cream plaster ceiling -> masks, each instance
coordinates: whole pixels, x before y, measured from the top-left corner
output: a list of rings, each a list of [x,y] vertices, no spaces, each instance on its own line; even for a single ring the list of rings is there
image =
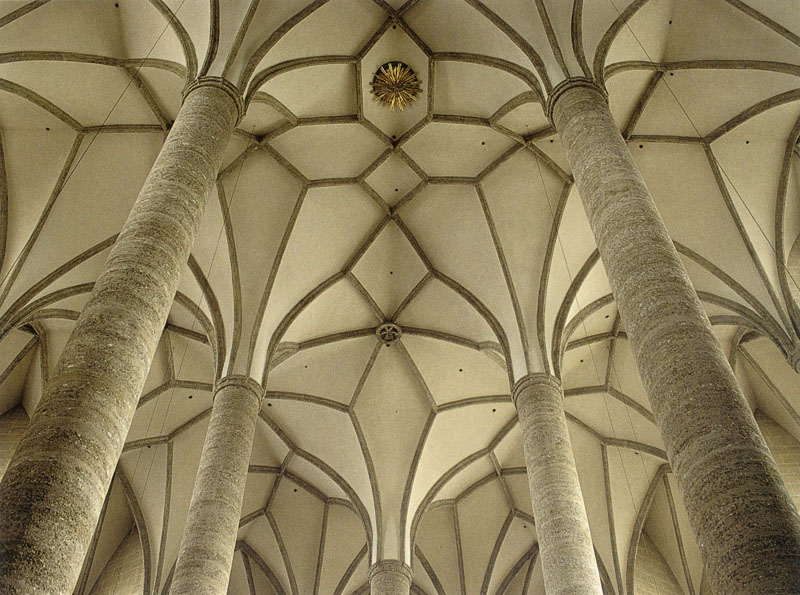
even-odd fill
[[[800,390],[786,358],[798,341],[800,248],[793,249],[800,225],[800,10],[788,0],[216,0],[5,0],[0,5],[0,413],[22,405],[29,415],[180,106],[182,88],[198,74],[224,76],[244,90],[249,109],[235,132],[139,406],[78,592],[88,594],[132,526],[137,527],[144,561],[144,594],[165,593],[176,557],[207,422],[215,377],[247,373],[267,386],[252,456],[230,593],[365,593],[368,563],[380,558],[399,558],[413,565],[416,594],[543,594],[541,569],[510,383],[528,372],[549,371],[563,378],[570,432],[606,592],[633,594],[636,547],[644,530],[687,594],[701,593],[702,564],[558,137],[543,114],[542,99],[564,77],[592,75],[606,83],[613,112],[752,405],[800,440]],[[411,64],[422,80],[421,100],[400,114],[372,102],[368,85],[377,67],[392,59]],[[374,328],[387,320],[401,325],[404,336],[388,347],[375,340]]]

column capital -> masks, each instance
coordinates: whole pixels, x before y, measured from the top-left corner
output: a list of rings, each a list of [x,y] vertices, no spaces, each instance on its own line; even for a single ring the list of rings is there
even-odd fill
[[[412,568],[408,565],[398,560],[388,559],[384,560],[381,560],[370,566],[368,573],[368,579],[370,583],[377,574],[388,572],[405,575],[410,585],[413,575]]]
[[[560,380],[551,374],[545,373],[531,373],[517,380],[512,388],[511,395],[513,403],[516,405],[518,396],[523,392],[540,385],[545,385],[562,393],[562,384]]]
[[[594,90],[603,96],[606,102],[608,102],[608,93],[604,86],[598,83],[593,79],[586,77],[573,77],[562,81],[555,86],[549,94],[545,106],[545,113],[549,121],[554,124],[553,119],[553,112],[554,106],[558,99],[566,92],[577,87],[586,87]]]
[[[183,101],[185,101],[186,97],[192,92],[202,87],[215,87],[227,93],[233,101],[236,107],[237,113],[236,125],[240,122],[244,115],[245,109],[243,96],[241,91],[232,83],[223,77],[209,76],[203,76],[195,79],[186,86],[183,92]]]
[[[245,375],[231,375],[224,378],[217,380],[214,386],[214,398],[222,390],[229,387],[237,387],[245,389],[249,391],[258,399],[259,403],[263,400],[264,394],[264,390],[262,386],[250,377]]]

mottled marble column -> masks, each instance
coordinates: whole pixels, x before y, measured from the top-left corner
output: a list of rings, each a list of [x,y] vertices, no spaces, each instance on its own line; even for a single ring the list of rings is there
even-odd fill
[[[659,428],[715,593],[750,595],[800,593],[800,521],[773,460],[664,225],[612,117],[604,93],[589,81],[573,80],[557,86],[550,101],[552,119],[562,139],[587,214]]]
[[[0,485],[0,593],[22,595],[71,593],[77,580],[157,346],[202,216],[205,201],[213,186],[226,144],[241,112],[241,97],[232,87],[213,78],[190,86],[177,118],[94,287],[93,293],[81,314],[19,446]]]
[[[241,375],[222,379],[216,386],[211,416],[202,453],[183,536],[170,591],[171,595],[224,595],[227,591],[236,542],[255,429],[264,389],[254,381]]]
[[[602,588],[569,435],[563,405],[563,395],[560,382],[548,374],[531,374],[518,381],[513,388],[512,397],[516,406],[523,437],[523,445],[546,591],[551,595],[602,595]]]
[[[368,576],[370,588],[370,595],[409,595],[412,581],[412,570],[408,565],[396,560],[383,560],[374,564],[370,567]]]

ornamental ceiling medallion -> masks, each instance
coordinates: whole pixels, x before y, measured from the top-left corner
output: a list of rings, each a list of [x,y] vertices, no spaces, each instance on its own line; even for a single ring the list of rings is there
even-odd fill
[[[387,346],[392,344],[402,336],[402,331],[400,327],[393,323],[389,322],[381,325],[376,328],[376,338]]]
[[[382,65],[375,74],[371,84],[371,92],[377,101],[389,107],[392,112],[396,105],[401,111],[412,102],[416,100],[421,90],[421,82],[411,67],[402,62],[392,61]]]

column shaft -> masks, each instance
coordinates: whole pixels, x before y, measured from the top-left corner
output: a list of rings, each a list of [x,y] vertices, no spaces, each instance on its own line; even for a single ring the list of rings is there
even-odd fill
[[[412,579],[412,570],[408,565],[396,560],[382,560],[372,565],[369,570],[370,595],[409,595]]]
[[[602,588],[564,412],[561,385],[555,378],[545,374],[532,374],[515,383],[513,394],[523,435],[523,445],[546,590],[549,595],[602,595]]]
[[[800,519],[790,500],[782,480],[665,227],[611,115],[604,94],[589,81],[572,80],[555,89],[551,100],[552,118],[564,144],[632,349],[703,557],[714,592],[759,594],[800,593]]]
[[[211,416],[204,445],[170,592],[174,595],[224,595],[227,591],[234,553],[254,434],[263,392],[258,384],[246,377],[230,377],[217,384]]]
[[[213,185],[225,148],[240,111],[236,92],[220,83],[192,87],[97,281],[92,294],[78,320],[24,436],[15,453],[0,486],[0,593],[21,595],[71,593],[77,579],[134,414],[136,406],[203,213],[204,202]]]

